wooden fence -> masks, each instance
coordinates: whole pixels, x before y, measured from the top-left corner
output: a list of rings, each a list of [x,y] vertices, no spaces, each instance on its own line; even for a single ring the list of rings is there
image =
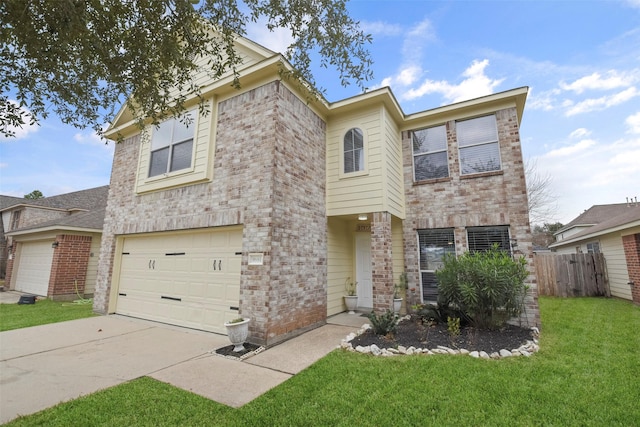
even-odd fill
[[[542,295],[566,297],[581,296],[610,296],[610,291],[604,255],[600,253],[596,254],[586,253],[588,254],[535,254],[534,262],[537,279],[538,294]]]

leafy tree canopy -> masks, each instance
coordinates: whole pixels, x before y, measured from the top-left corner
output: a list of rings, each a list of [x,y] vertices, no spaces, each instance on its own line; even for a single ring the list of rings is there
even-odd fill
[[[44,196],[41,191],[37,190],[33,190],[31,193],[24,195],[25,200],[26,199],[30,199],[34,200],[36,199],[40,199],[44,198]]]
[[[125,101],[141,125],[143,118],[148,117],[156,124],[166,115],[181,115],[186,98],[200,95],[200,88],[192,78],[199,58],[208,58],[208,72],[214,79],[231,70],[238,81],[237,67],[243,59],[233,49],[234,37],[246,34],[246,23],[265,19],[269,29],[285,28],[290,30],[294,40],[284,54],[296,70],[294,75],[316,86],[310,71],[312,58],[318,55],[320,67],[336,67],[343,85],[354,83],[365,90],[365,82],[372,78],[370,56],[365,46],[372,41],[347,14],[345,0],[139,0],[3,0],[0,5],[0,135],[13,136],[11,128],[36,123],[53,111],[63,122],[80,128],[91,127],[100,134],[103,124],[111,121]],[[178,88],[180,95],[177,99],[173,88]]]

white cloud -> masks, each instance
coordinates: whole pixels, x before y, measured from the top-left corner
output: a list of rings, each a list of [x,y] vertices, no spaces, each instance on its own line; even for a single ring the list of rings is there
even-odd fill
[[[559,157],[565,157],[574,155],[578,154],[595,145],[597,141],[589,139],[585,139],[575,144],[552,150],[543,155],[542,157],[550,158]]]
[[[640,156],[640,137],[606,142],[588,139],[566,147],[560,148],[534,158],[541,174],[550,174],[553,178],[551,191],[559,196],[559,205],[558,220],[565,223],[573,219],[584,210],[595,204],[622,203],[626,196],[635,195],[637,191],[636,187],[631,188],[628,184],[640,182],[640,168],[637,161]]]
[[[591,131],[585,128],[579,128],[570,133],[569,137],[572,139],[577,139],[589,136],[591,135]]]
[[[277,53],[285,53],[287,49],[294,41],[294,40],[289,29],[283,28],[276,28],[271,32],[267,27],[267,20],[263,17],[257,22],[248,22],[246,29],[248,38],[265,47]]]
[[[383,78],[380,85],[373,85],[372,89],[379,87],[390,86],[397,90],[397,87],[408,87],[415,83],[423,73],[423,69],[421,65],[424,49],[437,38],[432,24],[429,19],[424,19],[409,29],[403,36],[400,65],[394,74]],[[390,28],[384,35],[396,35],[395,31],[403,29],[386,23],[385,25]]]
[[[0,169],[2,169],[8,167],[8,163],[4,162],[0,162]]]
[[[625,122],[626,124],[629,128],[628,133],[636,134],[640,134],[640,112],[638,112],[626,118]]]
[[[599,98],[592,98],[581,101],[574,104],[573,102],[566,103],[566,106],[569,107],[565,114],[568,116],[572,116],[578,114],[595,111],[600,111],[623,103],[631,99],[640,95],[640,92],[634,87],[629,87],[629,88],[615,94],[603,96]]]
[[[395,24],[390,24],[385,22],[379,21],[369,22],[371,21],[361,21],[359,26],[362,31],[366,34],[371,34],[374,36],[378,35],[381,36],[396,36],[402,34],[403,26]]]
[[[580,94],[588,90],[611,90],[623,87],[629,87],[639,80],[639,70],[634,70],[628,73],[621,73],[615,70],[608,70],[604,76],[597,72],[595,72],[590,75],[581,78],[571,83],[560,82],[559,87],[566,91],[572,91],[578,94]]]
[[[429,19],[425,19],[409,29],[404,39],[402,53],[404,61],[413,63],[418,62],[422,59],[423,49],[436,39],[434,28]]]
[[[485,69],[489,64],[489,60],[485,59],[481,61],[475,59],[470,66],[462,73],[462,77],[466,77],[459,83],[455,85],[444,80],[439,81],[427,80],[418,88],[409,90],[400,96],[402,99],[411,100],[433,93],[441,93],[447,102],[457,102],[478,97],[487,95],[493,93],[494,89],[502,83],[503,79],[494,80],[488,77],[485,73]]]

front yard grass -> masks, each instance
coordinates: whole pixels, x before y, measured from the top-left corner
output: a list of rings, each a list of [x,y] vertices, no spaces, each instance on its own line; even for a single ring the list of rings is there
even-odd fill
[[[14,304],[0,304],[0,332],[5,331],[22,328],[77,319],[94,316],[91,303],[54,302],[48,299],[40,299],[34,304],[26,304],[22,305]]]
[[[14,421],[9,426],[128,425],[147,426],[178,425],[327,426],[377,425],[384,426],[455,425],[529,426],[537,425],[588,426],[637,426],[640,419],[640,352],[640,309],[625,301],[592,298],[570,299],[540,298],[542,325],[541,350],[535,356],[493,360],[476,359],[466,356],[406,356],[391,358],[379,358],[353,353],[334,351],[307,369],[242,408],[233,409],[149,378],[141,378]]]

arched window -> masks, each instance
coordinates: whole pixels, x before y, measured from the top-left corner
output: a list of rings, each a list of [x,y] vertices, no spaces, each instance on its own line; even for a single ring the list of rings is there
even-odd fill
[[[356,172],[364,170],[364,154],[363,133],[361,129],[357,128],[352,128],[345,134],[344,141],[344,147],[343,151],[344,159],[344,173]]]

